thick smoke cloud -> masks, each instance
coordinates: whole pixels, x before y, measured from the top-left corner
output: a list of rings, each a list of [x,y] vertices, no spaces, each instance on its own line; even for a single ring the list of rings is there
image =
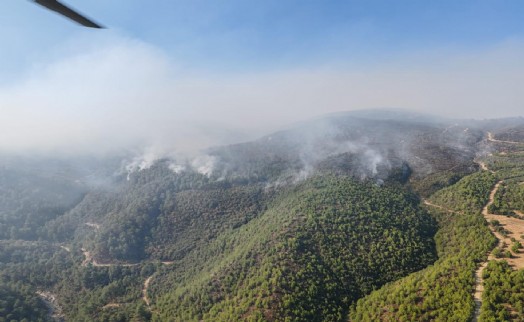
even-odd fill
[[[382,65],[357,68],[330,66],[313,69],[289,70],[243,74],[190,74],[186,71],[177,70],[176,62],[164,52],[147,44],[126,39],[115,39],[81,53],[74,54],[37,67],[23,80],[0,88],[0,150],[65,153],[106,153],[115,149],[137,149],[161,157],[184,154],[194,154],[203,148],[213,145],[245,141],[293,123],[326,113],[344,110],[383,107],[400,107],[457,117],[478,118],[511,116],[521,114],[524,94],[520,87],[524,84],[524,68],[520,62],[524,50],[520,43],[509,43],[476,55],[446,53],[439,55],[414,55],[408,59],[386,62]]]

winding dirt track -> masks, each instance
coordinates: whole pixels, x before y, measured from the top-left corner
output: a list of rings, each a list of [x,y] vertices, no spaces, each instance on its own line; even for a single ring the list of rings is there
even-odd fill
[[[112,267],[116,266],[125,267],[131,267],[140,265],[140,263],[100,263],[95,259],[93,258],[92,253],[83,248],[81,249],[85,258],[83,262],[82,261],[82,266],[86,267],[90,264],[95,267]]]
[[[505,250],[513,243],[510,239],[514,238],[524,244],[524,220],[517,218],[492,214],[489,213],[489,208],[493,203],[497,192],[503,181],[502,179],[495,184],[490,193],[488,203],[482,208],[482,215],[488,223],[493,220],[497,220],[507,232],[506,237],[496,231],[494,225],[488,225],[491,231],[497,239],[498,243],[489,253],[486,261],[482,263],[475,272],[475,290],[473,295],[475,303],[475,309],[472,321],[477,322],[479,317],[482,304],[482,298],[484,287],[483,273],[490,260],[499,260],[493,255],[493,251],[496,247]],[[524,268],[524,252],[513,253],[511,258],[503,258],[502,260],[506,260],[513,269],[520,269]],[[524,142],[508,141],[495,139],[492,133],[488,131],[486,139],[490,142],[524,145]],[[443,206],[434,204],[424,199],[424,204],[452,213],[460,213]],[[494,174],[496,172],[488,168],[487,164],[482,161],[475,161],[483,171],[488,171]],[[518,210],[513,210],[517,215],[524,216],[524,213]]]
[[[501,140],[495,139],[492,133],[490,132],[487,133],[488,137],[488,141],[493,142],[501,143],[514,144],[523,144],[523,142],[511,141]]]
[[[477,322],[480,314],[480,310],[482,302],[482,294],[484,289],[483,285],[483,281],[482,274],[484,270],[487,266],[489,261],[494,259],[494,257],[490,251],[487,261],[483,262],[475,272],[475,288],[474,295],[475,309],[472,321]],[[501,182],[498,182],[495,186],[490,193],[489,201],[488,202],[483,209],[482,213],[487,213],[487,208],[493,203],[495,194],[499,187]],[[424,200],[424,204],[433,207],[446,211],[446,212],[460,214],[460,213],[451,209],[435,204],[434,204],[427,200]],[[501,239],[497,236],[499,243]]]
[[[494,248],[499,248],[503,249],[512,244],[511,238],[520,239],[523,243],[524,229],[523,221],[521,219],[510,217],[497,215],[489,213],[489,206],[493,204],[497,191],[504,180],[499,180],[490,193],[489,200],[482,210],[482,215],[488,223],[492,220],[497,220],[508,232],[507,236],[504,236],[495,230],[493,225],[489,225],[490,229],[498,240],[498,245]],[[482,275],[484,270],[487,266],[489,261],[493,260],[497,260],[491,251],[488,256],[487,261],[481,264],[475,273],[475,278],[476,282],[474,295],[475,305],[475,310],[473,318],[473,322],[477,322],[480,315],[480,311],[482,303],[482,295],[484,290],[483,279]],[[503,258],[515,269],[519,269],[524,268],[524,253],[513,254],[512,258]],[[522,142],[499,140],[495,139],[492,133],[488,131],[487,136],[487,140],[491,142],[511,144],[522,144]],[[496,172],[489,169],[485,163],[481,161],[476,162],[479,164],[482,170],[494,173]],[[520,215],[521,214],[518,210],[514,212]]]
[[[92,257],[92,253],[83,248],[82,247],[82,251],[85,257],[84,261],[82,262],[82,266],[86,266],[90,264],[96,267],[107,267],[118,266],[125,267],[136,266],[144,263],[132,263],[134,264],[126,263],[99,263]],[[142,299],[150,310],[151,301],[148,295],[148,291],[151,281],[154,277],[155,273],[154,273],[145,280],[141,291],[142,295]],[[109,303],[102,308],[104,309],[118,307],[126,303]],[[171,265],[175,263],[174,261],[161,261],[160,263],[164,265]]]
[[[150,300],[148,296],[148,291],[149,285],[153,276],[154,275],[150,275],[145,281],[142,290],[142,298],[146,304],[149,309],[150,307]]]
[[[128,267],[137,266],[141,264],[139,263],[100,263],[94,258],[93,257],[90,251],[86,250],[85,248],[81,248],[81,250],[85,258],[81,265],[85,267],[89,265],[90,264],[95,267],[110,267],[115,266]],[[86,222],[85,225],[94,229],[97,231],[101,228],[100,224],[90,222]]]
[[[497,239],[499,244],[492,249],[499,248],[503,249],[512,244],[511,238],[520,239],[524,244],[524,225],[521,219],[510,217],[490,214],[488,209],[493,204],[497,191],[504,180],[499,180],[494,186],[490,192],[488,203],[482,208],[482,215],[488,223],[492,220],[498,220],[500,223],[508,232],[506,237],[497,232],[492,225],[489,225],[490,229]],[[477,322],[479,317],[482,304],[482,298],[484,287],[483,273],[490,260],[497,260],[493,254],[493,249],[488,255],[487,260],[480,265],[475,272],[475,289],[473,294],[475,305],[474,315],[472,321]],[[524,254],[519,253],[510,258],[504,258],[513,268],[517,269],[524,268]],[[434,204],[424,199],[424,204],[452,213],[459,213],[455,211],[439,205]],[[520,144],[520,142],[495,140],[492,133],[488,132],[488,141],[515,144]],[[489,169],[485,162],[479,161],[475,161],[483,171],[488,171],[495,174],[495,171]],[[515,211],[519,216],[522,212]]]
[[[475,288],[474,295],[475,309],[472,321],[477,322],[479,317],[482,303],[482,295],[484,290],[483,279],[483,274],[484,270],[487,266],[489,261],[494,260],[493,251],[489,252],[487,260],[481,264],[478,268],[475,273]],[[493,204],[496,193],[501,185],[502,181],[498,181],[490,192],[489,200],[482,210],[482,215],[489,221],[486,217],[488,216],[488,209],[491,204]],[[499,247],[501,243],[501,235],[495,232],[490,225],[490,228],[497,238],[498,240],[498,245],[495,247]],[[487,171],[491,171],[489,170],[486,168]]]
[[[424,204],[429,206],[434,207],[447,212],[460,214],[461,213],[454,210],[438,205],[430,202],[429,200],[425,199],[423,200]]]

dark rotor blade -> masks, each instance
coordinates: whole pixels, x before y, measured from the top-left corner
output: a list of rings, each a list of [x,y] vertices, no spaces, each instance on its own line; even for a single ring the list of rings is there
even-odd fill
[[[64,5],[56,0],[33,0],[37,3],[70,19],[84,26],[94,28],[104,28],[103,26],[99,25],[82,15],[70,8]]]

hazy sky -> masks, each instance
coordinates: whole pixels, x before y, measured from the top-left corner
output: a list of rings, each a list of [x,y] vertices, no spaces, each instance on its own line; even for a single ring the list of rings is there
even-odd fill
[[[294,122],[334,111],[382,107],[399,107],[449,116],[479,118],[524,115],[524,1],[398,0],[323,1],[291,0],[244,1],[212,0],[202,1],[68,0],[68,4],[109,28],[102,31],[83,28],[28,1],[2,0],[0,26],[0,150],[17,149],[103,151],[136,143],[172,150],[192,150],[208,145],[249,139]]]

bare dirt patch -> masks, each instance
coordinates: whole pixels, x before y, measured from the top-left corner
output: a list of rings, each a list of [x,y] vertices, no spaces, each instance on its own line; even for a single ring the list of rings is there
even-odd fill
[[[49,317],[54,321],[61,321],[59,322],[65,321],[63,312],[62,308],[59,304],[56,297],[53,293],[46,291],[39,291],[35,293],[46,303],[49,311]]]
[[[504,250],[509,249],[514,242],[510,239],[512,238],[524,244],[524,239],[520,238],[524,233],[524,220],[519,219],[517,218],[491,214],[487,214],[483,216],[489,221],[493,220],[497,220],[501,225],[504,229],[508,231],[507,236],[503,236],[497,232],[494,232],[497,238],[502,241],[503,247]],[[524,253],[522,248],[519,253],[513,253],[512,258],[503,258],[515,269],[519,269],[524,268]]]
[[[477,163],[478,163],[482,170],[487,171],[489,171],[491,173],[495,173],[495,171],[491,170],[487,167],[486,163],[482,161],[478,161]]]

